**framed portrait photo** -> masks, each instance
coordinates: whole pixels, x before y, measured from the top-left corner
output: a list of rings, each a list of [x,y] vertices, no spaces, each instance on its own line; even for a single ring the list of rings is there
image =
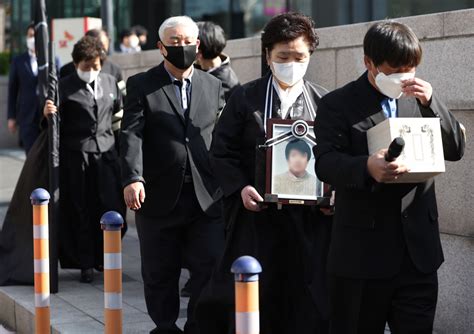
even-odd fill
[[[315,161],[314,155],[312,150],[316,143],[313,130],[313,122],[298,120],[291,120],[269,119],[267,125],[267,140],[265,144],[266,152],[266,173],[265,202],[272,202],[282,204],[317,205],[330,207],[331,188],[318,178],[314,171]]]

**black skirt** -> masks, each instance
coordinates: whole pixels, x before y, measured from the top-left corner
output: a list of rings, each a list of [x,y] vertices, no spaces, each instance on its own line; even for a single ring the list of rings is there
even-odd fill
[[[34,283],[33,262],[33,235],[32,208],[30,198],[31,192],[37,188],[43,188],[48,189],[48,130],[43,130],[33,145],[28,154],[25,163],[21,172],[8,208],[0,235],[0,285],[17,285],[22,284],[31,285]]]
[[[59,237],[60,241],[59,256],[61,267],[66,268],[86,269],[91,268],[100,268],[103,263],[103,231],[101,230],[100,219],[105,212],[113,210],[119,212],[124,218],[126,211],[120,180],[120,173],[117,154],[114,147],[110,151],[102,153],[92,153],[68,150],[62,150],[60,154],[60,216]],[[126,225],[122,231],[126,231]]]
[[[326,261],[330,238],[331,218],[323,215],[317,207],[299,206],[286,206],[281,210],[271,207],[259,213],[252,213],[244,209],[240,197],[235,194],[234,198],[225,200],[225,213],[227,225],[226,246],[224,254],[211,279],[201,295],[196,312],[200,330],[204,333],[235,333],[234,280],[230,270],[233,261],[243,255],[252,255],[262,264],[263,271],[260,277],[260,323],[261,333],[294,333],[305,334],[326,333],[328,329],[328,304],[326,277]]]

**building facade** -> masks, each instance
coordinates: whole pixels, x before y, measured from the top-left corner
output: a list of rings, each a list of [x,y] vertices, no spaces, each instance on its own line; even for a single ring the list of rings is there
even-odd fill
[[[162,21],[170,16],[183,14],[191,16],[196,20],[211,20],[221,25],[231,39],[258,35],[265,24],[273,15],[287,11],[298,11],[311,15],[315,20],[318,27],[327,27],[376,20],[389,17],[394,18],[474,7],[474,0],[334,0],[330,1],[324,0],[142,0],[138,1],[126,0],[113,0],[114,9],[115,37],[116,42],[120,31],[134,25],[139,24],[145,26],[149,32],[149,36],[147,48],[153,48],[157,40],[157,30]],[[32,9],[35,0],[0,0],[6,6],[7,17],[10,21],[10,27],[7,31],[7,47],[15,54],[25,49],[24,33],[26,27],[31,20]],[[79,17],[86,16],[101,17],[101,0],[46,0],[49,18]]]

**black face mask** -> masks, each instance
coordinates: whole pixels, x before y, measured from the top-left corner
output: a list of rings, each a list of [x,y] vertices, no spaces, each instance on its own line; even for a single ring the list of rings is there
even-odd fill
[[[192,66],[196,58],[196,45],[188,45],[184,46],[164,46],[167,52],[167,56],[163,57],[166,59],[177,68],[183,70],[187,69]]]

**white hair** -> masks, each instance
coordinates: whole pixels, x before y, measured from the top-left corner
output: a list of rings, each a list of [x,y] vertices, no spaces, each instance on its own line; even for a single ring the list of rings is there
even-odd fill
[[[186,26],[192,29],[192,33],[191,37],[195,37],[198,38],[199,33],[199,29],[196,23],[188,16],[175,16],[167,19],[162,23],[158,31],[160,40],[162,41],[164,40],[164,36],[165,30],[169,28],[173,28],[180,25],[185,26]]]

